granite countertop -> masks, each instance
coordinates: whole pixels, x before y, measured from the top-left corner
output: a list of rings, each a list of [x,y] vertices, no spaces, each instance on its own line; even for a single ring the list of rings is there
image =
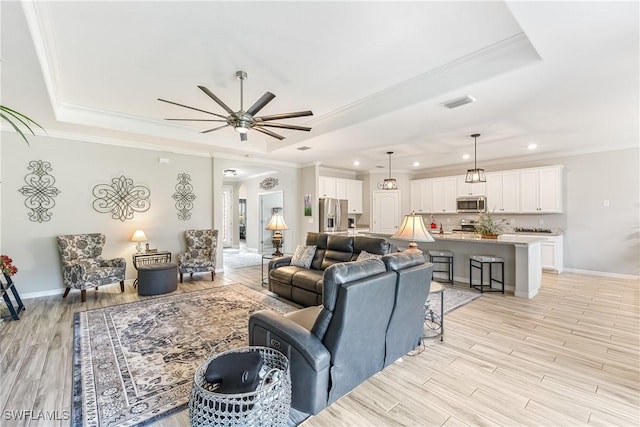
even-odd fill
[[[445,234],[432,233],[433,238],[437,241],[449,241],[490,244],[531,244],[541,242],[545,240],[545,236],[535,235],[525,235],[515,234],[501,235],[496,239],[482,239],[478,233],[443,233]],[[375,233],[363,233],[373,236],[380,237],[384,237],[391,240],[398,241],[397,239],[391,239],[391,234]]]

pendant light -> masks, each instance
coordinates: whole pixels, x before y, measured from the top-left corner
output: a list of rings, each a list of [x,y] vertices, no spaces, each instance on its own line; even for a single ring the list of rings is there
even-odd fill
[[[474,138],[474,169],[467,170],[465,179],[465,183],[477,183],[486,182],[486,179],[484,169],[477,168],[477,138],[481,134],[473,134],[470,136]]]
[[[389,155],[389,177],[384,179],[383,183],[382,184],[382,189],[387,190],[396,190],[397,188],[397,184],[396,179],[391,177],[391,155],[394,153],[390,151],[386,153]]]

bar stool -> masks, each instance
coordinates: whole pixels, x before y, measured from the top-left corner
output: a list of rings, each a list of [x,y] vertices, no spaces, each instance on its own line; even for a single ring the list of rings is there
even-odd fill
[[[481,293],[486,292],[502,292],[504,295],[504,259],[502,258],[489,255],[471,255],[469,263],[469,276],[470,288],[479,289]],[[492,266],[498,263],[501,267],[501,273],[500,280],[494,278],[492,272]],[[472,281],[473,268],[480,270],[480,285],[474,285]],[[487,263],[489,266],[489,284],[484,284],[484,267]],[[501,284],[501,289],[491,287],[493,283]]]
[[[436,279],[440,282],[444,282],[453,284],[453,254],[451,251],[443,250],[428,250],[429,258],[430,262],[434,264],[433,274],[432,275],[432,280],[436,280]],[[440,273],[438,272],[447,273],[448,280],[441,278],[436,278],[434,273]],[[435,264],[442,264],[444,269],[435,269],[436,265]]]

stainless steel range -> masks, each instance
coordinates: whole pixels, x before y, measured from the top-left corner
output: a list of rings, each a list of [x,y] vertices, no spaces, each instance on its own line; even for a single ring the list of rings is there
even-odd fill
[[[475,225],[479,222],[475,219],[462,219],[460,224],[460,228],[451,230],[454,232],[462,233],[464,232],[468,233],[472,233],[475,232]]]

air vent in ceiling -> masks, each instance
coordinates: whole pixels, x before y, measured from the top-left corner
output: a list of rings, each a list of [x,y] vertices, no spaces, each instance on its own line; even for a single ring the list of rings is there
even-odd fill
[[[447,108],[451,109],[459,107],[470,103],[475,102],[475,98],[474,98],[469,95],[466,95],[462,97],[449,100],[441,104],[442,105]]]
[[[298,147],[297,150],[301,151],[305,151],[311,149],[311,147],[305,146],[301,146],[303,147]]]
[[[385,166],[380,165],[376,165],[376,168],[385,168]]]

